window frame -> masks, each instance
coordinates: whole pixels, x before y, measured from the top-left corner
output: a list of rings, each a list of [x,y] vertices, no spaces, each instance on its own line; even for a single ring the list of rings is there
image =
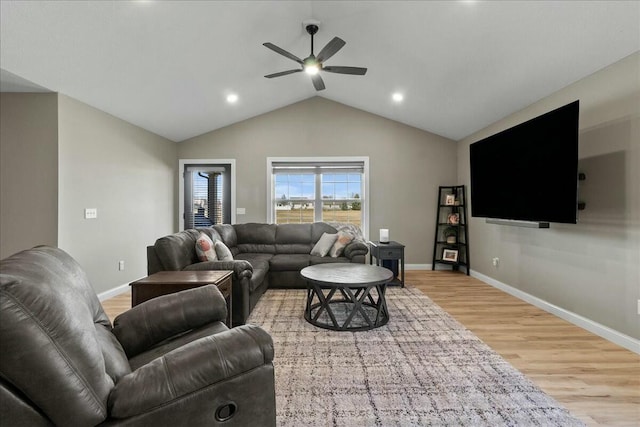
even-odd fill
[[[267,222],[272,224],[275,223],[275,205],[278,198],[275,192],[275,175],[273,172],[273,167],[274,163],[307,163],[311,164],[323,162],[338,163],[348,163],[361,162],[363,166],[362,193],[360,198],[362,206],[362,223],[360,227],[366,240],[369,234],[369,168],[369,156],[352,156],[344,157],[340,156],[338,157],[267,157],[266,174],[267,172],[266,184],[267,204],[266,208],[267,216]],[[316,188],[316,199],[313,204],[316,205],[319,197],[320,204],[313,207],[316,209],[322,209],[321,188]]]

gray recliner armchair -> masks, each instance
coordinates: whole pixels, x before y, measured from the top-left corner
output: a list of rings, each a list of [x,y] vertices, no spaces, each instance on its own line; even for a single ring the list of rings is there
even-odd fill
[[[270,336],[259,327],[247,325],[229,330],[223,323],[226,318],[226,302],[215,286],[207,286],[160,297],[141,304],[117,317],[112,326],[81,267],[64,250],[48,247],[36,247],[0,261],[0,424],[15,426],[121,426],[194,426],[213,425],[236,426],[275,426],[275,394],[273,361],[273,344]]]

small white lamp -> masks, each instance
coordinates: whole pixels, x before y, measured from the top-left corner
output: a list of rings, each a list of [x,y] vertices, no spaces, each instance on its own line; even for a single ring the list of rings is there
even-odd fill
[[[389,230],[387,229],[380,229],[380,237],[379,239],[380,243],[389,243]]]

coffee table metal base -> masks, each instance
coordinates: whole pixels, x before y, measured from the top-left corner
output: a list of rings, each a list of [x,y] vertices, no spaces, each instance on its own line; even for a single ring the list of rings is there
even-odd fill
[[[386,284],[380,284],[364,285],[360,287],[343,287],[339,285],[328,287],[308,282],[306,309],[305,307],[305,318],[309,323],[322,328],[338,331],[360,331],[373,329],[387,324],[389,316],[385,298]]]

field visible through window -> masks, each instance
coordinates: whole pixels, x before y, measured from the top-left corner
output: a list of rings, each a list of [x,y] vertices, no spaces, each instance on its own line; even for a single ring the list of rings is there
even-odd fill
[[[280,224],[285,223],[314,223],[314,208],[293,208],[292,209],[280,210],[276,210],[276,223]],[[324,209],[322,221],[350,223],[356,225],[361,226],[361,210]]]

